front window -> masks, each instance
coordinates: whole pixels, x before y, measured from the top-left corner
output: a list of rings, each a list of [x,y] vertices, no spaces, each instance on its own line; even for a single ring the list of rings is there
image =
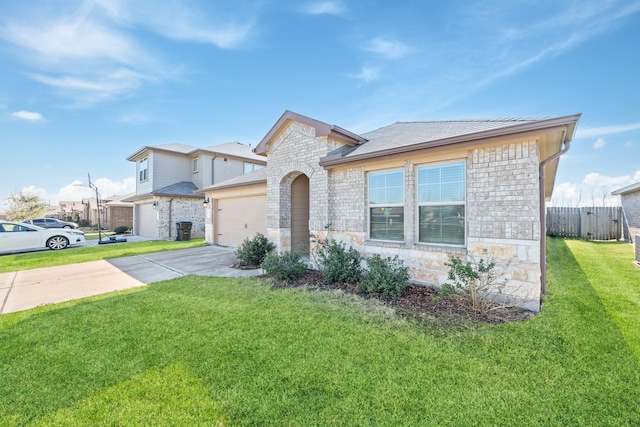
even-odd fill
[[[430,166],[425,166],[418,168],[418,194],[419,242],[426,243],[461,245],[465,245],[465,162],[457,162]]]
[[[148,158],[143,158],[139,163],[139,181],[142,182],[147,180],[148,178]]]
[[[245,174],[248,173],[258,170],[264,167],[264,165],[260,164],[251,163],[247,162],[244,162],[244,172]]]
[[[197,173],[198,171],[198,161],[199,159],[197,157],[192,159],[192,167],[193,173]]]
[[[369,174],[369,220],[370,224],[369,229],[369,235],[371,239],[381,240],[400,241],[404,241],[404,174],[402,170],[394,170],[392,171],[378,172]]]

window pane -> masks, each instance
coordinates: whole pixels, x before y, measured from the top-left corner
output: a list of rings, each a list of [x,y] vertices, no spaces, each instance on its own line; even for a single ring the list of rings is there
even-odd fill
[[[402,170],[394,171],[375,173],[369,174],[369,204],[402,204],[404,200],[404,174]]]
[[[465,201],[465,177],[464,162],[452,164],[420,167],[418,170],[418,201],[421,203],[435,203],[440,202]]]
[[[421,206],[419,209],[419,241],[426,243],[439,243],[460,245],[464,245],[465,239],[465,209],[463,205],[451,205],[449,206]]]
[[[376,207],[374,208],[370,208],[370,238],[373,239],[387,240],[404,241],[404,207]]]
[[[385,202],[385,189],[383,188],[376,188],[378,189],[371,188],[369,192],[369,203],[372,204],[384,204]]]

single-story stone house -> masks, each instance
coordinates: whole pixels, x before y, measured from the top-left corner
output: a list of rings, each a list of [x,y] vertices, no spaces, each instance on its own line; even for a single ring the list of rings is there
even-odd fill
[[[569,149],[580,114],[544,119],[512,119],[400,122],[361,134],[286,110],[253,151],[266,158],[268,166],[264,169],[197,190],[211,200],[205,220],[205,239],[210,244],[237,246],[245,238],[261,232],[277,245],[279,251],[296,250],[304,253],[311,250],[310,234],[326,236],[328,227],[330,236],[354,247],[365,256],[376,253],[386,256],[398,255],[410,269],[411,278],[415,283],[438,286],[446,282],[448,269],[445,264],[451,255],[480,257],[485,249],[498,263],[506,264],[511,291],[525,300],[524,307],[538,311],[545,294],[545,201],[551,197],[560,156]]]

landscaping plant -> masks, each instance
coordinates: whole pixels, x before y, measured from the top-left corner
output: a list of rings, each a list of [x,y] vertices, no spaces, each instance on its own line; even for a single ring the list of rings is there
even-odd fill
[[[269,253],[263,261],[261,266],[267,274],[274,276],[278,281],[288,282],[297,278],[308,270],[307,266],[303,263],[299,254],[295,252],[286,251],[282,254]]]
[[[352,247],[346,248],[346,244],[332,239],[325,241],[319,241],[317,248],[317,260],[323,275],[323,279],[325,284],[342,283],[354,283],[360,279],[362,273],[361,262],[362,257],[358,251]]]
[[[271,242],[261,233],[257,233],[252,239],[246,238],[245,239],[235,252],[238,261],[241,266],[253,266],[257,267],[261,265],[268,253],[269,253],[275,248],[275,244]]]
[[[409,277],[408,268],[403,265],[403,261],[396,256],[383,258],[378,254],[375,254],[367,259],[368,272],[362,281],[358,283],[358,289],[365,292],[372,293],[378,293],[387,296],[399,297],[404,289],[409,285]]]
[[[492,258],[486,258],[488,250],[484,249],[482,253],[484,257],[477,260],[472,256],[466,261],[451,254],[449,262],[444,264],[450,267],[447,278],[453,283],[445,283],[442,287],[441,296],[453,294],[466,298],[473,309],[483,313],[506,307],[513,307],[522,302],[522,298],[515,298],[514,294],[504,294],[508,280],[504,276],[507,265],[500,269],[496,269],[496,261]]]

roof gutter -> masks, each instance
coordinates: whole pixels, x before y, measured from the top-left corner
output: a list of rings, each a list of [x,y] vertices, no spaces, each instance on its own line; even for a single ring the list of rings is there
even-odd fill
[[[547,271],[546,264],[546,215],[545,192],[545,166],[549,163],[559,158],[569,150],[570,146],[570,139],[567,139],[567,131],[565,128],[562,138],[563,148],[559,151],[539,163],[539,183],[540,213],[541,232],[540,243],[540,257],[541,279],[541,289],[540,302],[541,308],[544,301],[546,294],[547,283],[546,276]]]

